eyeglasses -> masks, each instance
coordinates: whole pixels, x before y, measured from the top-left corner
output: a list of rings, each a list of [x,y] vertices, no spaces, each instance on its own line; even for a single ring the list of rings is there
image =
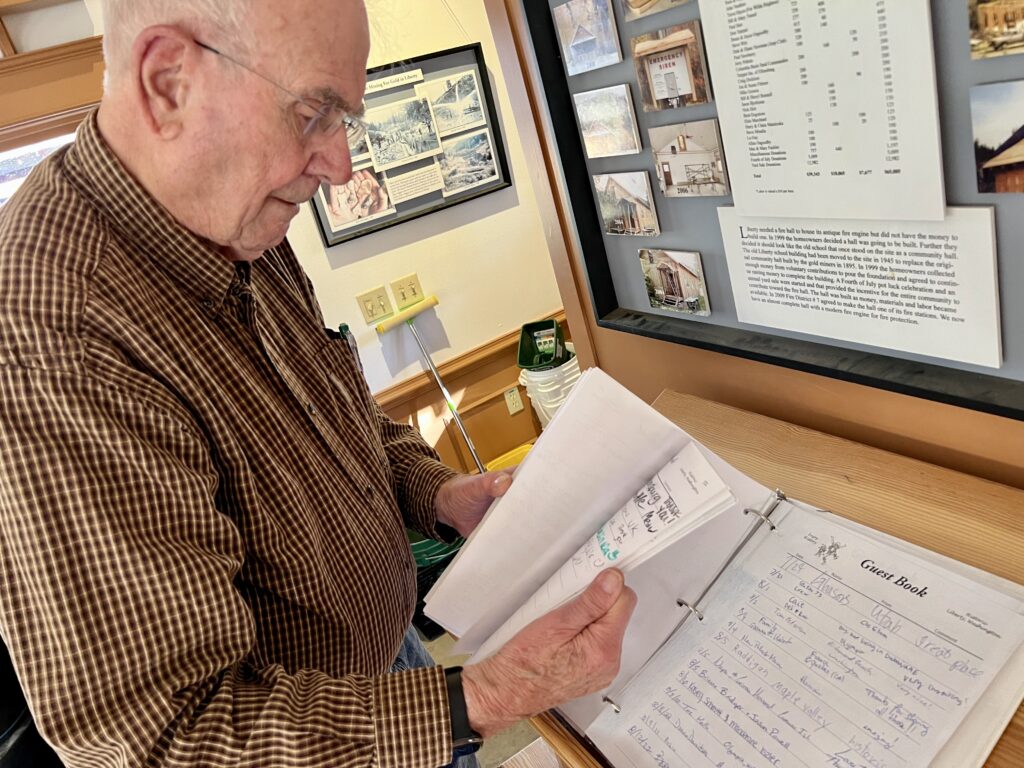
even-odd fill
[[[227,60],[276,87],[294,99],[303,109],[299,113],[304,124],[301,129],[302,137],[306,139],[313,135],[318,134],[328,137],[333,137],[344,127],[349,148],[354,148],[367,134],[368,126],[365,121],[347,111],[342,105],[332,98],[324,98],[318,105],[283,86],[272,79],[215,48],[198,40],[193,40],[199,47]]]

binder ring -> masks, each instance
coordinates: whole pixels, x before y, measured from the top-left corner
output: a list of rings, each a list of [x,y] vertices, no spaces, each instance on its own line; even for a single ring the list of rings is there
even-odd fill
[[[687,610],[691,613],[701,622],[705,619],[702,612],[692,605],[685,601],[677,598],[676,602],[679,607],[688,609]]]
[[[752,514],[758,517],[768,525],[771,531],[776,531],[776,525],[771,520],[768,515],[758,510],[750,508],[744,508],[744,514]]]
[[[607,696],[603,696],[602,701],[610,705],[616,714],[621,714],[621,708],[617,703]]]

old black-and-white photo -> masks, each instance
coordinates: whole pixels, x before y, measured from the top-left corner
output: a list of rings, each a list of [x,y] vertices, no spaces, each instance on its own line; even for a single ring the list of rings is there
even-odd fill
[[[417,95],[425,97],[430,101],[439,135],[443,137],[486,124],[476,73],[470,70],[415,86]]]
[[[487,128],[473,133],[447,140],[443,144],[443,154],[439,160],[445,184],[445,195],[449,196],[497,180],[498,176],[489,135]]]
[[[376,108],[367,112],[366,119],[368,126],[367,140],[375,169],[380,171],[439,154],[442,148],[428,100],[424,97],[415,97]]]

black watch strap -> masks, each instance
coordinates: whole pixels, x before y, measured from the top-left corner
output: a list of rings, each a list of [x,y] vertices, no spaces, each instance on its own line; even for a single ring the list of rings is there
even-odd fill
[[[470,727],[462,682],[462,667],[453,667],[445,669],[445,675],[453,743],[453,750],[458,750],[460,754],[469,754],[477,751],[483,743],[483,738]]]

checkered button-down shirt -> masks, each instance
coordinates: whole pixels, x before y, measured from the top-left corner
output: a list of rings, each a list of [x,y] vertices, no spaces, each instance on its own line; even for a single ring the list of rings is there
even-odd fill
[[[415,606],[415,568],[403,525],[435,534],[433,503],[439,485],[452,476],[413,429],[391,422],[376,406],[346,342],[327,339],[312,288],[286,243],[268,252],[250,267],[237,267],[182,227],[128,174],[101,137],[94,114],[82,127],[75,143],[41,164],[0,214],[0,626],[39,729],[69,766],[437,766],[450,760],[452,740],[441,668],[387,674]]]

